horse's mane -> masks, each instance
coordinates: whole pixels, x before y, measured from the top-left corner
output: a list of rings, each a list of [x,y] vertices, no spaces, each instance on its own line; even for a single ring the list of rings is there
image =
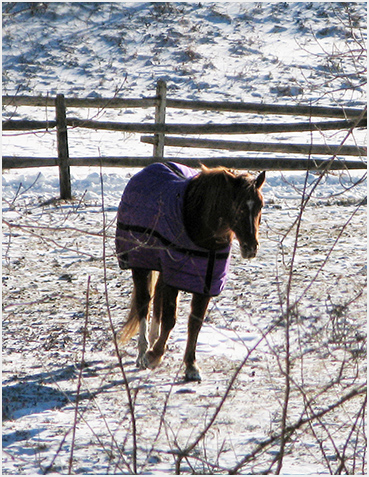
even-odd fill
[[[237,175],[230,169],[220,166],[211,169],[202,164],[200,173],[193,179],[192,190],[188,197],[188,207],[198,207],[200,200],[202,205],[202,212],[207,216],[212,213],[214,207],[218,207],[225,203],[229,203],[229,199],[234,197],[235,189],[235,183],[239,177],[239,186],[245,187],[245,185],[251,188],[253,177],[247,173]]]
[[[227,180],[227,176],[233,175],[229,170],[223,167],[219,167],[210,169],[203,165],[201,167],[201,172],[191,180],[186,196],[186,207],[192,210],[201,210],[202,217],[206,222],[206,219],[219,201],[219,197],[225,192],[225,187]]]

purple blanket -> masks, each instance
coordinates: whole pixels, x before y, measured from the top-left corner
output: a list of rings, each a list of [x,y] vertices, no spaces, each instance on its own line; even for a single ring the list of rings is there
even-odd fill
[[[133,268],[142,268],[162,272],[164,283],[185,291],[213,296],[218,295],[224,287],[230,259],[230,246],[219,251],[210,251],[194,244],[187,234],[183,222],[183,205],[185,190],[191,178],[198,174],[197,171],[186,166],[170,162],[165,164],[157,163],[150,165],[138,173],[130,180],[125,189],[118,210],[116,238],[116,251],[118,256],[119,264],[122,269]]]

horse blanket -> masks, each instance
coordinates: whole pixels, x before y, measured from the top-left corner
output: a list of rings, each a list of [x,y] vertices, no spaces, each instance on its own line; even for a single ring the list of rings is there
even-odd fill
[[[140,268],[161,271],[165,283],[181,290],[213,296],[218,295],[224,287],[229,266],[230,256],[230,246],[218,251],[213,251],[197,246],[187,234],[183,221],[183,211],[185,192],[189,182],[199,172],[184,165],[169,162],[164,164],[154,163],[145,168],[130,179],[125,189],[118,209],[116,239],[116,251],[121,269]]]

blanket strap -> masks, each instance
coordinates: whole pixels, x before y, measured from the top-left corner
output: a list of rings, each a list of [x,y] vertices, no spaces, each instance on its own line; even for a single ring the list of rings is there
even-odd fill
[[[209,258],[213,254],[215,255],[214,259],[227,259],[230,252],[220,252],[203,250],[195,250],[187,248],[180,247],[166,238],[158,232],[152,229],[142,226],[135,225],[125,224],[121,222],[117,222],[117,228],[124,231],[128,231],[145,234],[159,239],[165,246],[173,249],[184,254],[186,254],[204,258]]]
[[[177,167],[175,163],[171,162],[166,162],[163,164],[167,167],[175,174],[179,177],[184,179],[188,179],[187,178],[178,167]]]
[[[216,258],[216,252],[214,251],[209,251],[209,257],[207,267],[206,275],[205,279],[204,294],[209,294],[211,288],[212,280],[214,269]],[[228,258],[228,253],[227,256]]]

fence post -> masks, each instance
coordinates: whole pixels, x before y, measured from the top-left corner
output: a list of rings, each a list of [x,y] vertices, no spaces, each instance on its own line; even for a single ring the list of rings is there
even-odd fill
[[[70,167],[68,162],[69,158],[66,116],[65,98],[63,94],[58,94],[55,101],[56,113],[57,142],[58,154],[59,177],[60,185],[60,199],[69,200],[72,198],[71,192]]]
[[[166,98],[167,86],[164,80],[159,79],[157,84],[156,95],[159,101],[156,107],[155,114],[155,124],[165,124],[166,108]],[[153,154],[154,157],[164,157],[164,141],[165,133],[155,133],[155,138]]]

